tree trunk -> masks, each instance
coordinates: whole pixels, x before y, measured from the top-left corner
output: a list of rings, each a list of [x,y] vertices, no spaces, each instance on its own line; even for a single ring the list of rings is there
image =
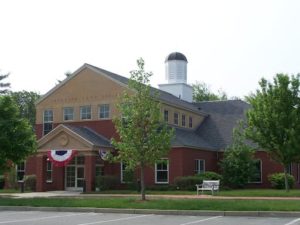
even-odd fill
[[[146,200],[145,191],[145,187],[144,172],[144,164],[141,164],[141,184],[140,182],[141,186],[141,199],[142,201]]]
[[[286,192],[289,192],[289,187],[287,173],[287,166],[284,166],[284,170],[285,180],[285,188]]]

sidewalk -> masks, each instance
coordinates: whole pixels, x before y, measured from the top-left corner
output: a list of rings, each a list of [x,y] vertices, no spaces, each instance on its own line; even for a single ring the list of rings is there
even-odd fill
[[[141,195],[139,194],[84,194],[80,192],[68,191],[50,191],[48,192],[41,192],[19,193],[0,193],[0,196],[3,196],[17,198],[42,198],[61,197],[84,198],[107,197],[138,197]],[[222,196],[214,195],[216,196],[208,195],[156,195],[146,194],[147,198],[154,199],[158,199],[162,198],[169,199],[224,199],[245,200],[249,199],[254,200],[300,200],[300,197],[252,197],[226,196]]]

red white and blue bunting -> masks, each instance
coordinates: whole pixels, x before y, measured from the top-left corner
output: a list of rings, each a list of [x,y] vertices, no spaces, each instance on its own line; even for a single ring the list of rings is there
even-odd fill
[[[102,160],[107,160],[108,152],[108,150],[102,149],[100,149],[99,152],[99,156],[100,156]]]
[[[60,167],[66,166],[73,158],[76,155],[77,151],[75,150],[49,150],[47,153],[49,159],[55,166]]]

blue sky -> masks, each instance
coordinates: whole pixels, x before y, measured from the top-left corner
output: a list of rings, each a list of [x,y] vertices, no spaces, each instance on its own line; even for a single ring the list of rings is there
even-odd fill
[[[55,85],[58,79],[63,79],[65,72],[69,71],[73,72],[86,62],[99,67],[129,77],[129,71],[136,68],[136,61],[137,57],[144,57],[146,64],[146,69],[155,73],[150,82],[154,86],[164,82],[164,59],[170,52],[179,51],[186,55],[188,62],[188,83],[204,82],[210,85],[214,92],[221,88],[231,96],[243,97],[258,88],[258,81],[263,77],[271,80],[276,73],[296,74],[300,72],[300,1],[292,0],[225,0],[191,0],[181,1],[175,0],[153,1],[135,0],[112,0],[108,1],[100,0],[60,0],[44,1],[32,0],[12,0],[8,1],[0,1],[0,65],[1,73],[11,72],[9,80],[14,91],[21,90],[36,91],[43,94]]]

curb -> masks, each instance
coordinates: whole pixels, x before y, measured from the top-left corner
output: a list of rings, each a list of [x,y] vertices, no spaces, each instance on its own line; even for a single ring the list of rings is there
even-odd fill
[[[219,216],[242,217],[300,217],[300,212],[291,212],[269,211],[214,211],[180,210],[166,210],[144,209],[127,209],[105,208],[97,208],[75,207],[41,207],[19,206],[0,206],[0,211],[41,211],[64,212],[81,212],[104,213],[111,213],[134,214],[150,214],[163,215],[200,216]]]

